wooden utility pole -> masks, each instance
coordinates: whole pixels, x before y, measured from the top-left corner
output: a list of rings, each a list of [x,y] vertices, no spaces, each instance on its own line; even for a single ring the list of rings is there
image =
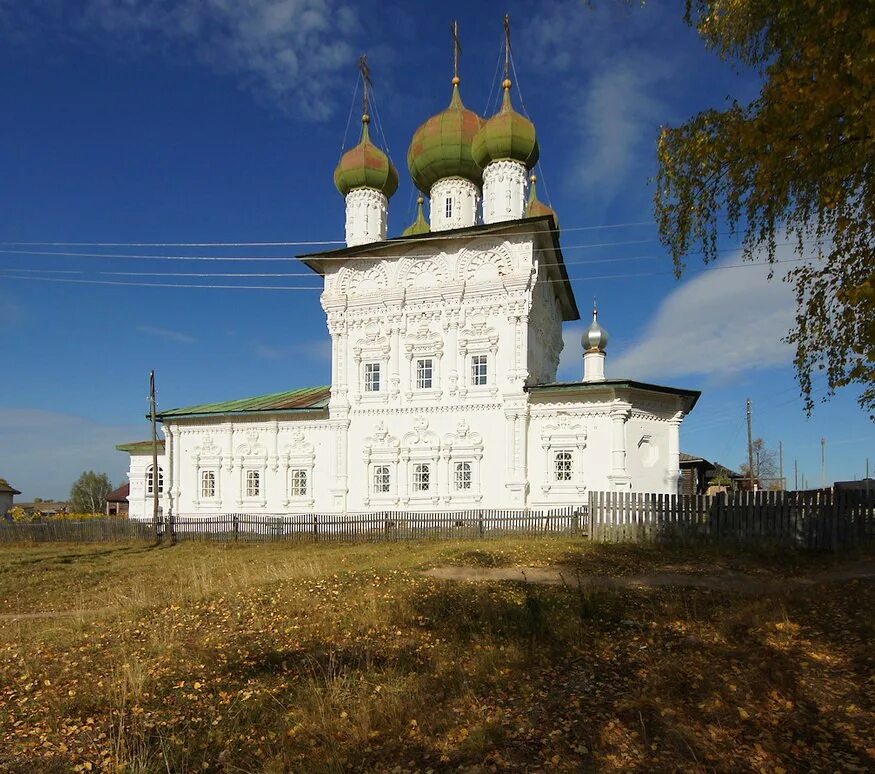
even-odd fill
[[[753,452],[752,429],[752,413],[751,400],[747,399],[746,403],[747,423],[748,449],[749,473],[750,490],[753,491],[754,484],[753,483]]]
[[[159,518],[159,476],[157,442],[156,412],[155,373],[152,369],[150,372],[150,384],[149,393],[152,451],[152,483],[153,505],[153,526],[155,531],[156,543],[160,541]]]
[[[783,457],[783,446],[782,441],[779,441],[779,474],[781,485],[781,490],[786,490],[786,483],[784,478]]]
[[[821,437],[821,447],[822,455],[821,466],[821,487],[825,490],[827,485],[826,480],[826,441],[825,437]]]

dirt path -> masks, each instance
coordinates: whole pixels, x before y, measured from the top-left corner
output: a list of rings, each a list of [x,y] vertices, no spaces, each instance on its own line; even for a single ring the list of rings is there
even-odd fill
[[[707,575],[672,572],[657,572],[627,576],[605,576],[580,574],[573,568],[565,566],[547,567],[518,567],[492,568],[447,566],[434,568],[424,572],[426,576],[449,581],[496,581],[507,580],[549,585],[587,586],[601,588],[631,588],[677,586],[755,594],[772,591],[788,584],[806,585],[856,579],[875,578],[875,561],[868,560],[797,578],[761,578],[728,571]]]

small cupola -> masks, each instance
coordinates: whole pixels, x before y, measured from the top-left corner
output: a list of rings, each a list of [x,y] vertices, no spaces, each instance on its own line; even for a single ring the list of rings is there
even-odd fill
[[[537,193],[537,176],[533,174],[530,178],[530,183],[529,196],[526,208],[526,217],[530,218],[551,215],[558,230],[559,224],[558,217],[553,209],[539,200]]]
[[[534,123],[514,109],[511,97],[512,82],[509,77],[511,49],[509,16],[505,16],[505,65],[502,106],[498,113],[488,120],[475,136],[472,148],[473,158],[483,172],[483,221],[489,223],[519,219],[525,216],[527,174],[538,162],[539,148]]]
[[[421,194],[417,200],[417,216],[413,223],[402,232],[402,237],[407,237],[430,233],[430,227],[424,213],[424,198]]]
[[[418,189],[431,198],[431,231],[437,231],[475,225],[480,201],[481,170],[472,157],[472,144],[484,121],[479,115],[465,107],[460,94],[458,24],[453,26],[455,72],[452,82],[452,96],[449,106],[423,123],[415,132],[408,151],[408,169]]]
[[[584,369],[583,382],[605,381],[605,368],[606,348],[608,341],[608,335],[605,329],[599,324],[597,307],[594,302],[592,323],[582,337],[581,341],[584,352]]]
[[[388,218],[388,199],[397,191],[399,180],[397,170],[384,152],[371,141],[369,130],[370,118],[368,110],[369,106],[370,75],[366,58],[361,57],[359,64],[364,82],[363,108],[361,138],[355,147],[343,154],[334,172],[334,182],[339,192],[345,197],[346,209],[346,243],[350,246],[385,240],[387,236]]]

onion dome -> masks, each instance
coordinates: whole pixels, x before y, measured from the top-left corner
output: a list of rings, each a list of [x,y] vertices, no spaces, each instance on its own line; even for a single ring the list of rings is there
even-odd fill
[[[538,199],[536,186],[537,178],[536,174],[529,177],[531,182],[529,196],[526,211],[526,217],[536,217],[548,215],[552,216],[558,229],[559,221],[558,217],[553,209]]]
[[[535,127],[531,121],[514,110],[510,97],[511,81],[506,78],[502,84],[504,90],[503,103],[499,112],[487,121],[474,138],[472,149],[473,158],[482,170],[491,162],[504,159],[516,161],[525,165],[530,170],[538,161],[539,151]]]
[[[481,170],[473,159],[471,149],[474,138],[484,123],[484,119],[464,106],[459,91],[459,79],[457,75],[453,80],[453,91],[450,104],[447,109],[431,117],[416,130],[408,151],[408,169],[418,189],[428,196],[433,184],[441,179],[449,177],[462,177],[480,186],[482,181]]]
[[[402,236],[407,237],[430,233],[430,226],[425,216],[423,206],[424,202],[424,198],[420,195],[417,200],[418,207],[417,216],[414,222],[402,232]]]
[[[366,113],[362,118],[362,136],[359,144],[344,154],[334,172],[334,182],[341,194],[345,196],[353,189],[365,187],[375,189],[389,198],[397,191],[399,179],[397,171],[388,156],[379,148],[371,142],[369,135],[369,117]]]
[[[608,342],[608,334],[598,322],[597,315],[597,309],[594,303],[593,314],[593,319],[591,325],[582,337],[581,343],[585,351],[589,351],[594,350],[604,352]]]

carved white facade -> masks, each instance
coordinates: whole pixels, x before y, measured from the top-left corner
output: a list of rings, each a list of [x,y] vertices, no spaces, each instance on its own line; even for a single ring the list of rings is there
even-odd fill
[[[361,187],[353,189],[345,198],[346,220],[345,227],[347,245],[358,245],[385,240],[387,235],[388,219],[388,199],[384,194],[373,188]]]
[[[487,224],[523,218],[525,212],[528,181],[528,173],[525,164],[512,160],[504,159],[489,163],[483,171],[483,222]]]
[[[325,277],[322,301],[332,345],[331,382],[323,401],[287,409],[264,398],[265,408],[223,414],[210,406],[162,413],[166,447],[160,462],[164,479],[162,511],[182,515],[242,512],[271,514],[409,509],[520,508],[584,503],[590,490],[620,489],[676,493],[679,475],[679,425],[698,397],[694,392],[603,378],[603,351],[596,370],[580,382],[557,384],[555,380],[562,344],[562,321],[579,317],[548,217],[514,222],[439,233],[416,239],[373,243],[305,257],[305,263]],[[152,501],[144,494],[149,455],[131,454],[131,517],[150,518]]]

